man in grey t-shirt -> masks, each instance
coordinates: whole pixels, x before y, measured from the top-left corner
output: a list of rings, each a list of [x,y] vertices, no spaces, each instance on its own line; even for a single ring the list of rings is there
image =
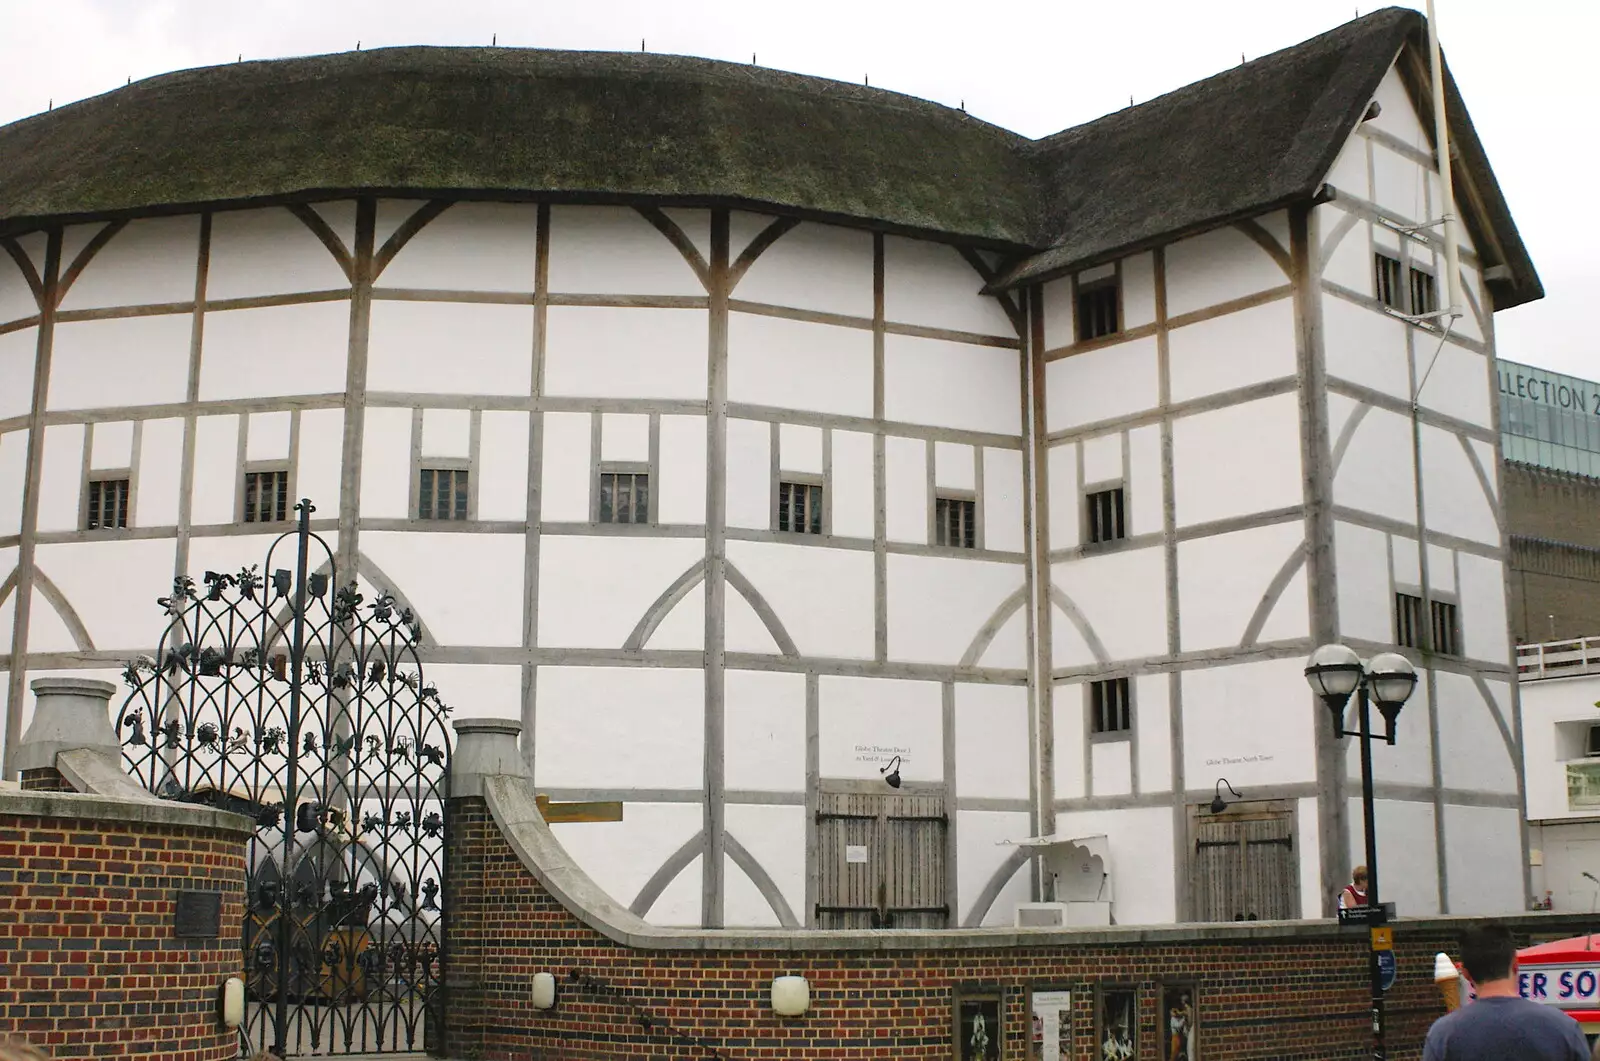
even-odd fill
[[[1590,1052],[1577,1022],[1560,1010],[1520,998],[1516,977],[1516,946],[1508,929],[1497,922],[1488,922],[1465,931],[1461,944],[1463,965],[1476,990],[1476,1001],[1435,1021],[1426,1037],[1423,1061],[1590,1061]]]

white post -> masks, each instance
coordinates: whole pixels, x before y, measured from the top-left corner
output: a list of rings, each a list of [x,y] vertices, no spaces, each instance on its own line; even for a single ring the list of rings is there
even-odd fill
[[[1446,311],[1451,320],[1464,316],[1460,279],[1459,246],[1460,242],[1459,221],[1455,203],[1442,62],[1433,0],[1428,0],[1427,11],[1438,168],[1441,185],[1441,213],[1444,224],[1442,233],[1446,246]]]

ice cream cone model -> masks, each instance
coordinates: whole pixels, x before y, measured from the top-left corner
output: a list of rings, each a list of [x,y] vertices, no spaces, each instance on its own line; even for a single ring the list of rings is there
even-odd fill
[[[1447,1012],[1456,1010],[1460,1004],[1461,979],[1459,970],[1445,953],[1436,954],[1434,978]]]

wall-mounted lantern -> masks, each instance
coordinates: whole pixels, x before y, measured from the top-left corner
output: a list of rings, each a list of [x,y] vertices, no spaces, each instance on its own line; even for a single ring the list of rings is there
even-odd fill
[[[541,1010],[548,1010],[554,1008],[556,1001],[556,989],[554,976],[548,972],[539,972],[534,974],[532,982],[531,1001],[534,1008]]]
[[[774,978],[771,985],[771,1006],[775,1014],[782,1017],[796,1017],[803,1016],[809,1008],[809,984],[804,977],[796,975],[787,975]]]

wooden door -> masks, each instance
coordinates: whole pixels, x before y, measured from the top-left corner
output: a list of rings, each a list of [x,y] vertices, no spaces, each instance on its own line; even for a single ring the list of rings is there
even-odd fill
[[[1299,917],[1297,865],[1294,854],[1293,811],[1285,803],[1273,802],[1235,804],[1222,814],[1212,815],[1207,808],[1193,807],[1190,814],[1191,858],[1191,917],[1197,921],[1271,920]]]
[[[944,928],[951,917],[945,891],[945,838],[947,823],[941,793],[826,791],[820,792],[817,819],[818,856],[817,925],[822,928]]]

